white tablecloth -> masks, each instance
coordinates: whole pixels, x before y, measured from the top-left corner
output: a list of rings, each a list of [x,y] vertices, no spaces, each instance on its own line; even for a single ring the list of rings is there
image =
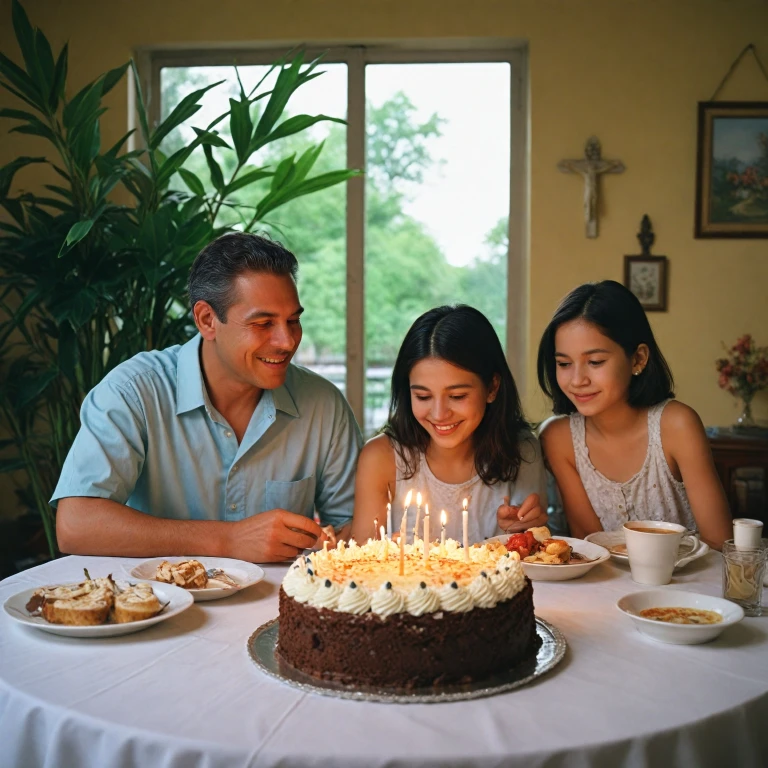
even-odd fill
[[[614,607],[619,596],[638,589],[624,565],[607,562],[577,581],[534,584],[536,613],[563,631],[569,645],[565,658],[551,673],[526,687],[486,699],[435,705],[399,705],[349,701],[302,693],[261,673],[247,655],[246,641],[255,628],[277,615],[277,591],[286,566],[266,566],[266,580],[225,600],[195,604],[186,612],[139,633],[111,639],[87,640],[61,637],[19,625],[0,612],[0,766],[62,767],[223,768],[233,766],[514,766],[593,766],[613,768],[620,766],[768,766],[768,617],[750,618],[727,630],[716,642],[695,646],[662,645],[646,638]],[[85,565],[92,575],[127,572],[138,560],[70,556],[0,581],[0,601],[30,586],[80,579]],[[676,574],[671,586],[716,595],[721,594],[721,555],[712,552]]]

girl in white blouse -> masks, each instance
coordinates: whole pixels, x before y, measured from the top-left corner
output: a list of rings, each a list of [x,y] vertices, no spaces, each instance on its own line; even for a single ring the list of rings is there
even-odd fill
[[[373,535],[374,518],[384,525],[388,500],[392,505],[393,529],[399,530],[407,491],[420,492],[430,511],[431,538],[440,538],[440,510],[448,512],[446,536],[462,541],[462,500],[469,499],[468,536],[471,543],[502,533],[519,531],[546,524],[546,475],[538,442],[524,419],[516,387],[494,328],[480,311],[461,305],[434,308],[417,319],[404,338],[393,370],[389,419],[381,434],[365,444],[358,463],[352,537],[363,542]],[[407,519],[408,542],[412,536],[417,510],[413,501]]]
[[[558,484],[572,536],[582,537],[594,531],[619,529],[627,520],[667,520],[698,530],[702,539],[719,550],[732,531],[731,519],[701,420],[694,410],[674,399],[672,374],[655,340],[645,313],[637,297],[621,284],[611,280],[579,286],[562,301],[541,339],[538,355],[538,378],[543,391],[552,399],[554,413],[570,417],[551,421],[541,433],[543,451]]]

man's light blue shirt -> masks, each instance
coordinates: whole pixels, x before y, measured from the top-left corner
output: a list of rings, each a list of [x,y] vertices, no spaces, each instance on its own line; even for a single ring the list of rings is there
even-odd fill
[[[160,351],[141,353],[114,369],[85,398],[81,411],[81,427],[67,457],[51,503],[65,497],[95,497],[109,499],[160,518],[235,521],[278,507],[311,518],[316,508],[323,523],[338,527],[352,518],[355,466],[363,439],[348,403],[332,383],[303,367],[290,365],[284,386],[264,391],[240,444],[228,423],[211,405],[204,383],[199,359],[200,335],[185,344]]]

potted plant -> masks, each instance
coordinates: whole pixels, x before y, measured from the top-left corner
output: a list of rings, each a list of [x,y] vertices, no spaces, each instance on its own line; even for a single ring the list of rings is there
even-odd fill
[[[18,157],[0,169],[0,205],[5,211],[0,226],[0,472],[22,471],[27,478],[23,499],[40,515],[51,556],[56,553],[55,522],[48,501],[79,424],[79,407],[85,395],[109,370],[138,352],[184,342],[195,332],[186,308],[185,286],[189,268],[200,247],[227,229],[234,211],[244,231],[251,231],[273,211],[288,201],[346,181],[358,171],[342,169],[310,175],[323,145],[313,145],[299,156],[289,155],[268,167],[253,162],[260,150],[326,120],[345,122],[325,115],[285,116],[293,92],[318,74],[319,58],[306,63],[300,51],[275,62],[276,82],[270,90],[263,87],[263,80],[248,94],[242,86],[227,111],[196,131],[194,140],[167,156],[160,147],[170,132],[199,112],[202,94],[219,83],[189,93],[154,130],[150,128],[135,68],[132,61],[101,75],[71,96],[67,88],[68,44],[55,57],[44,32],[32,26],[19,0],[12,0],[12,21],[22,60],[19,64],[0,52],[0,86],[17,98],[19,108],[0,109],[0,117],[15,121],[10,131],[37,136],[43,145],[38,155]],[[142,149],[126,152],[130,132],[110,147],[102,147],[100,128],[104,96],[127,76],[135,78]],[[12,193],[14,175],[27,165],[46,163],[56,175],[40,192]],[[184,165],[197,147],[204,151],[210,179],[202,179]],[[259,181],[257,198],[242,202],[238,193]],[[112,194],[120,185],[130,194],[130,204],[117,203]],[[178,174],[189,192],[171,189]]]

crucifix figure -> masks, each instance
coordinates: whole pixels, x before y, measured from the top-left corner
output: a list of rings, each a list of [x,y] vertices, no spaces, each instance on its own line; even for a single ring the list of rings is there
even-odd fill
[[[560,161],[557,166],[562,172],[579,173],[584,177],[584,209],[587,238],[596,238],[598,234],[598,176],[607,173],[621,173],[626,169],[622,161],[603,159],[601,155],[601,146],[599,140],[594,136],[587,139],[584,159],[568,159]]]

